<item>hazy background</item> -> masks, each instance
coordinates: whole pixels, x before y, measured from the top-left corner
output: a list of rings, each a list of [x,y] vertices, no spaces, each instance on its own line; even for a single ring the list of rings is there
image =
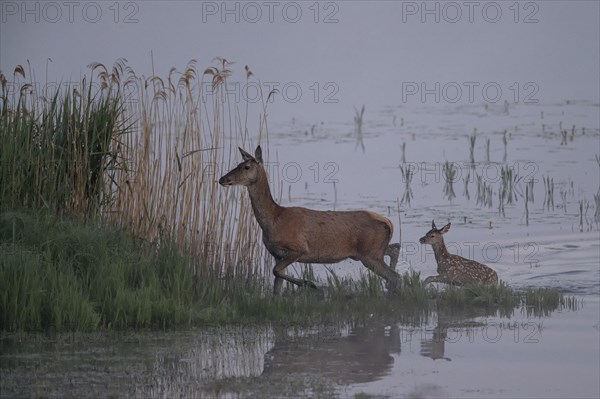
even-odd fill
[[[283,91],[270,108],[271,120],[288,120],[292,117],[314,120],[352,120],[354,106],[366,105],[368,111],[383,105],[413,105],[423,102],[419,94],[402,96],[407,83],[435,89],[436,81],[440,83],[441,104],[449,98],[469,102],[467,82],[475,82],[473,102],[484,103],[482,87],[491,82],[503,91],[497,103],[523,101],[526,95],[545,104],[572,99],[599,102],[600,72],[600,1],[470,2],[333,1],[313,2],[191,2],[152,1],[114,2],[40,2],[2,1],[0,25],[0,69],[9,77],[16,65],[30,63],[40,80],[44,81],[48,64],[48,81],[75,81],[88,72],[87,65],[95,61],[110,65],[119,57],[125,57],[138,75],[151,75],[153,53],[154,73],[165,77],[172,66],[182,71],[187,61],[197,58],[200,71],[214,63],[212,58],[220,56],[233,61],[234,79],[245,81],[244,65],[248,65],[266,89],[276,87]],[[449,82],[463,88],[462,96],[453,91],[441,93],[443,86]],[[423,99],[428,105],[437,103],[433,93]]]

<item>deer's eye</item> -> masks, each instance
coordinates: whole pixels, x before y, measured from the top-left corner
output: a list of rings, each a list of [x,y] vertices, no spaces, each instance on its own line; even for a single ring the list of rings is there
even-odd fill
[[[247,164],[244,169],[249,170],[250,168],[249,164],[248,166]]]

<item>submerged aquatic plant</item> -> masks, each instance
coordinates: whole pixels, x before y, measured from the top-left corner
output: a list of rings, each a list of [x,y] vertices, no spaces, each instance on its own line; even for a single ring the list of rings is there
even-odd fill
[[[515,174],[512,168],[503,166],[501,169],[501,188],[500,190],[503,201],[506,201],[507,204],[512,204],[516,199],[516,189],[517,185],[521,179],[517,174]]]
[[[363,105],[360,110],[354,108],[355,112],[354,121],[355,132],[356,142],[356,148],[360,147],[364,154],[365,150],[365,147],[363,139],[363,130],[362,132],[363,124],[363,120],[365,109],[365,105]]]
[[[529,201],[529,185],[526,185],[525,198],[524,205],[525,203],[525,214],[526,226],[529,226],[529,209],[528,205]]]
[[[475,128],[471,136],[468,137],[469,145],[470,162],[473,166],[475,163],[475,159],[474,155],[476,139],[477,135],[477,129]]]
[[[476,200],[478,205],[486,206],[490,209],[492,206],[492,199],[493,191],[491,186],[485,181],[481,175],[476,175],[477,187],[477,198]]]
[[[444,192],[444,196],[448,198],[450,201],[456,197],[453,186],[453,183],[457,175],[457,171],[453,163],[446,161],[443,167],[443,170],[445,178]]]
[[[581,305],[582,301],[572,296],[565,296],[563,295],[555,289],[549,288],[528,288],[521,296],[521,307],[528,316],[541,317],[548,317],[553,311],[566,309],[567,310],[574,311],[578,310]]]
[[[465,199],[470,200],[469,186],[470,178],[470,172],[468,172],[466,178],[463,179],[464,183],[463,190],[463,195],[467,198]]]
[[[507,154],[508,136],[508,131],[506,130],[504,130],[503,135],[504,154],[503,155],[503,163],[506,163],[507,159]]]
[[[406,142],[403,142],[401,146],[401,162],[402,164],[406,163]]]
[[[554,179],[549,176],[543,176],[544,188],[544,202],[543,206],[549,211],[551,206],[553,211],[554,209]]]
[[[595,209],[594,218],[594,219],[597,224],[600,223],[600,190],[598,193],[594,194]]]
[[[404,193],[400,202],[401,203],[407,203],[410,207],[410,202],[413,197],[412,189],[411,185],[413,176],[414,176],[415,172],[411,165],[400,165],[399,167],[401,171],[402,178],[404,182]]]

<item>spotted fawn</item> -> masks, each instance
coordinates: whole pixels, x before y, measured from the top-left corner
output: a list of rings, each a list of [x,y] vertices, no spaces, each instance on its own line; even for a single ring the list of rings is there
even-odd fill
[[[438,230],[432,220],[432,229],[428,232],[419,240],[421,244],[428,244],[432,245],[437,265],[437,269],[438,275],[427,277],[424,281],[424,285],[433,282],[437,282],[455,285],[474,284],[498,284],[498,275],[494,270],[487,266],[475,261],[464,258],[460,256],[449,253],[444,243],[443,234],[447,233],[451,225],[450,223]]]

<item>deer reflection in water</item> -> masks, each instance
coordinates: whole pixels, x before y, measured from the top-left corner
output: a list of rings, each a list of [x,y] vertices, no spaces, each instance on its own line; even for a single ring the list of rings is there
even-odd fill
[[[396,324],[389,326],[381,324],[353,328],[348,336],[317,333],[317,337],[290,338],[281,333],[275,340],[275,345],[265,356],[264,374],[272,375],[277,374],[302,373],[308,373],[321,376],[332,380],[340,384],[365,383],[379,379],[389,374],[394,364],[394,358],[391,354],[399,354],[401,349],[399,330]]]
[[[437,315],[438,319],[435,327],[431,330],[423,330],[420,354],[425,357],[428,357],[434,360],[442,359],[450,362],[452,359],[446,356],[446,343],[456,343],[462,340],[468,340],[472,341],[474,337],[475,329],[484,325],[484,323],[475,321],[474,318],[450,314],[442,310]],[[485,312],[479,316],[486,316]]]

